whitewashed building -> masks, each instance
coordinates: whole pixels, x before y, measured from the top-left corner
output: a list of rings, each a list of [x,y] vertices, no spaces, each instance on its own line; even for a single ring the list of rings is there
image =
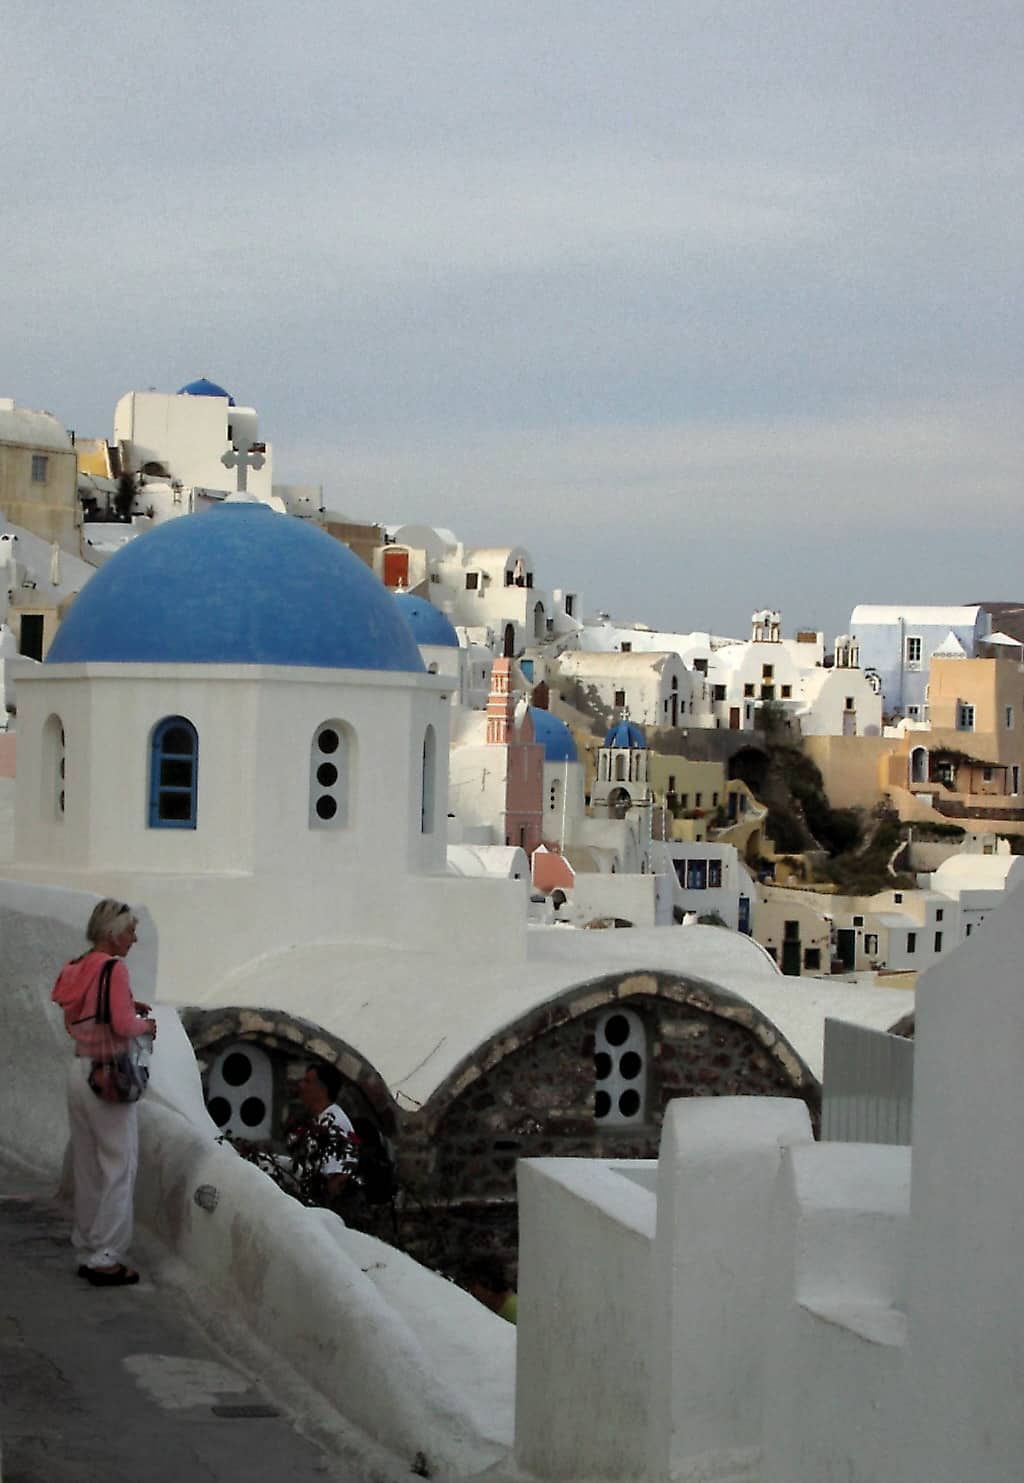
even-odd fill
[[[979,643],[991,630],[991,618],[982,606],[858,605],[851,614],[850,632],[858,640],[863,668],[878,676],[886,716],[927,719],[929,667],[932,654],[948,643],[951,633],[962,655],[976,657]]]

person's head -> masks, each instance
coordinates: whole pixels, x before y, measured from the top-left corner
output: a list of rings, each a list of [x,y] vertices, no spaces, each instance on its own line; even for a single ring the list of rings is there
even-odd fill
[[[86,931],[87,940],[95,946],[116,956],[124,956],[136,940],[137,916],[128,904],[106,897],[95,906],[90,916]]]
[[[500,1309],[510,1290],[510,1286],[506,1269],[498,1258],[489,1258],[477,1259],[465,1269],[465,1284],[468,1291],[481,1302],[493,1311]]]
[[[336,1067],[327,1063],[315,1063],[309,1066],[299,1084],[299,1093],[303,1104],[310,1113],[317,1114],[336,1101],[342,1085],[342,1076]]]

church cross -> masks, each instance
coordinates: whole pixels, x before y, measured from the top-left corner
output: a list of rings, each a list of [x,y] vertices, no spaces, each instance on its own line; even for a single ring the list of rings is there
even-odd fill
[[[237,492],[242,493],[247,492],[247,474],[249,467],[257,471],[264,466],[265,460],[263,453],[252,451],[258,446],[248,441],[243,441],[237,448],[233,448],[221,456],[221,462],[228,468],[237,468],[236,485]]]

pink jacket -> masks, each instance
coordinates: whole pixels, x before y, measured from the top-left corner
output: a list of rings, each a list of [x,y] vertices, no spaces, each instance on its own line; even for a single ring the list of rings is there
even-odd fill
[[[57,978],[51,997],[63,1010],[66,1029],[75,1042],[75,1054],[79,1057],[95,1059],[126,1049],[131,1040],[149,1030],[149,1022],[137,1015],[127,970],[122,959],[115,958],[110,981],[110,1026],[95,1024],[100,975],[109,955],[93,949],[81,958],[66,963]]]

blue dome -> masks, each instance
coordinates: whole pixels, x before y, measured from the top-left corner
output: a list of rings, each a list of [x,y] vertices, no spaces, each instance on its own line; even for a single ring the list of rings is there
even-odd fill
[[[610,729],[605,738],[604,747],[635,749],[647,747],[645,735],[642,729],[634,723],[623,719]]]
[[[217,384],[204,377],[188,383],[179,389],[178,395],[187,395],[211,397],[221,397],[226,398],[230,406],[235,406],[235,400],[228,392]]]
[[[406,592],[399,591],[394,594],[399,611],[412,630],[414,637],[418,645],[427,645],[459,647],[458,636],[448,617],[426,600]]]
[[[259,664],[424,672],[416,642],[389,594],[372,572],[346,547],[316,527],[258,503],[228,501],[207,512],[175,518],[130,541],[94,575],[76,599],[48,651],[47,664],[82,662]]]
[[[578,762],[578,755],[576,745],[569,727],[561,720],[546,710],[531,706],[530,713],[536,741],[544,746],[546,762]]]

